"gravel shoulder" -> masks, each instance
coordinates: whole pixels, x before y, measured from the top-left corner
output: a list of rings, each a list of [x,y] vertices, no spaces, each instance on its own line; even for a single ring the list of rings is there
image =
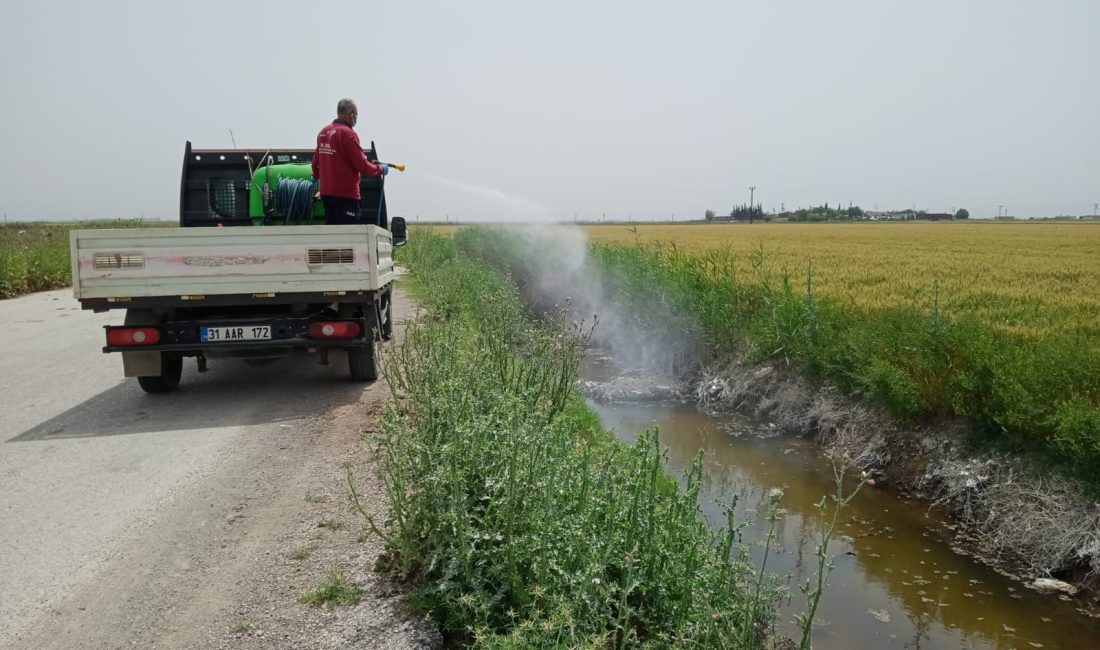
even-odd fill
[[[308,359],[287,359],[262,370],[246,369],[185,376],[182,391],[156,403],[126,382],[90,396],[66,410],[50,409],[3,433],[0,454],[6,524],[0,532],[0,544],[9,550],[0,562],[3,596],[0,648],[417,648],[438,646],[438,634],[404,609],[403,590],[371,570],[382,549],[380,539],[364,534],[362,518],[351,511],[345,466],[351,467],[364,505],[380,514],[384,503],[362,435],[373,427],[390,392],[383,380],[365,387],[344,381],[344,359],[334,357],[332,367],[320,368]],[[301,604],[298,598],[318,585],[333,568],[341,571],[364,592],[359,604],[332,608]],[[394,316],[401,321],[412,316],[410,301],[399,292]],[[0,309],[0,320],[20,318]],[[144,416],[136,416],[134,404],[144,405]],[[0,403],[6,414],[14,403]],[[74,315],[73,322],[92,318]]]

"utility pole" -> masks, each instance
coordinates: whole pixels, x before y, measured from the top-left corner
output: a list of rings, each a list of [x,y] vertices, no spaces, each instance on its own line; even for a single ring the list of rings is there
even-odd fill
[[[753,222],[753,218],[754,196],[755,186],[750,186],[750,199],[749,210],[750,224],[754,223]]]
[[[1002,214],[1001,214],[1004,207],[1004,206],[999,204],[998,207],[998,217],[1002,216]]]

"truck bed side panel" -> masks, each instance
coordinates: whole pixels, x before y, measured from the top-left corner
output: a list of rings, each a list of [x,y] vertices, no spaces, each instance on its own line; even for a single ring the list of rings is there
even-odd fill
[[[300,292],[369,291],[382,288],[393,279],[391,233],[371,225],[325,226],[91,230],[71,232],[74,294],[78,299],[100,298]]]

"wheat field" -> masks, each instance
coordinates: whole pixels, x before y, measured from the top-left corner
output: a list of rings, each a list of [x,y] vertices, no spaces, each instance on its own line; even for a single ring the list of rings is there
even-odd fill
[[[937,293],[941,310],[948,316],[972,316],[1008,332],[1029,337],[1063,334],[1083,336],[1100,334],[1100,224],[1086,223],[915,223],[800,224],[612,225],[584,226],[592,241],[626,244],[660,245],[698,254],[727,254],[739,277],[747,282],[780,280],[785,273],[796,287],[804,287],[811,263],[815,295],[833,298],[852,309],[872,311],[892,307],[915,307],[931,310]]]

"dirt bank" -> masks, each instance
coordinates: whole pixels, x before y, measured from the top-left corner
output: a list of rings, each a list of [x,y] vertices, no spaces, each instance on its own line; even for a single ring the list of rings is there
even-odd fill
[[[811,382],[776,364],[755,365],[735,359],[703,369],[692,383],[689,392],[706,410],[743,412],[772,425],[785,435],[810,436],[825,449],[848,455],[858,466],[874,475],[877,487],[897,490],[923,498],[933,507],[943,508],[957,523],[955,547],[1029,584],[1037,579],[1058,578],[1090,591],[1081,598],[1083,609],[1097,612],[1097,588],[1100,584],[1100,504],[1088,499],[1078,483],[1065,477],[1046,474],[1021,457],[968,450],[961,446],[967,423],[959,420],[943,420],[920,427],[899,425],[885,412],[837,393],[829,384]]]

